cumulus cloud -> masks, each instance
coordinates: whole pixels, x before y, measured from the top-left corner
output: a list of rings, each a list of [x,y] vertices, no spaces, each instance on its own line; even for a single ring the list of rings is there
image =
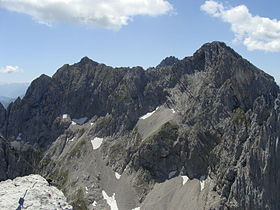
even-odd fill
[[[171,4],[166,0],[0,0],[0,7],[13,11],[30,15],[38,22],[49,25],[53,22],[57,21],[66,22],[72,22],[80,24],[86,24],[98,26],[111,29],[118,29],[132,20],[133,16],[140,15],[156,16],[168,13],[173,9]]]
[[[8,74],[12,73],[21,72],[23,71],[17,66],[11,66],[7,65],[7,66],[0,68],[0,73],[10,73]]]
[[[240,5],[235,7],[229,8],[225,7],[223,4],[212,0],[208,0],[201,6],[201,10],[202,10],[211,15],[231,24],[231,29],[235,35],[235,41],[240,41],[246,46],[248,50],[261,50],[275,52],[280,52],[280,21],[275,19],[266,18],[266,17],[255,16],[250,13],[248,9],[245,5]]]

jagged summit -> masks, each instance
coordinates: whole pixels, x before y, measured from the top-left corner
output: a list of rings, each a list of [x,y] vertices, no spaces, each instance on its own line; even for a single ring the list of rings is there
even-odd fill
[[[86,56],[82,58],[79,63],[83,65],[88,64],[93,64],[98,65],[98,62],[94,61]]]
[[[167,67],[167,66],[171,66],[175,64],[180,61],[179,59],[174,56],[170,56],[161,61],[159,65],[158,64],[156,68]]]
[[[159,65],[156,66],[156,68],[160,68],[165,67],[172,66],[175,64],[181,63],[185,60],[191,58],[198,60],[197,59],[206,59],[218,58],[221,56],[228,57],[226,56],[231,56],[235,58],[241,58],[239,59],[243,58],[231,48],[227,46],[224,42],[215,41],[204,44],[193,54],[193,56],[186,57],[185,59],[181,60],[175,57],[176,56],[171,56],[167,57],[161,61]],[[58,74],[61,75],[58,73],[65,71],[70,67],[74,66],[76,70],[83,70],[87,68],[85,65],[90,65],[91,67],[95,67],[99,65],[99,63],[93,60],[86,56],[79,61],[79,62],[72,65],[66,64],[60,68],[54,76]],[[129,69],[137,69],[135,68],[126,68]]]
[[[215,54],[213,55],[219,55],[219,53],[226,53],[231,54],[235,56],[240,58],[241,56],[237,53],[230,47],[228,46],[223,42],[218,41],[214,41],[212,42],[206,43],[201,46],[194,54],[195,54],[202,51],[207,52],[211,52]]]

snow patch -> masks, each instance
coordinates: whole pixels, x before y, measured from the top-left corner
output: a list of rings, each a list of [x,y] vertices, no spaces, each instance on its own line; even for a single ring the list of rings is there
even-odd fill
[[[19,133],[17,137],[16,138],[17,142],[18,141],[22,140],[21,135],[22,137],[22,133]]]
[[[76,122],[75,126],[76,124],[80,125],[84,124],[88,119],[87,117],[82,117],[84,118],[74,119],[72,121],[72,126],[74,121],[75,124]]]
[[[277,152],[278,149],[279,137],[277,137],[276,140],[276,147],[275,148]]]
[[[135,207],[137,208],[131,209],[134,210],[140,210],[140,207]]]
[[[274,103],[276,103],[274,105],[274,109],[277,110],[280,106],[280,100],[278,99],[276,99]]]
[[[72,139],[67,138],[67,139],[66,143],[71,142],[72,142],[76,139],[75,138],[74,136]]]
[[[63,119],[67,119],[68,118],[68,114],[63,114],[62,118],[63,116]]]
[[[121,175],[116,172],[115,173],[115,177],[118,179],[120,179]]]
[[[158,109],[159,108],[158,106],[155,110],[146,114],[139,118],[142,119],[146,119],[153,115]]]
[[[76,125],[77,123],[73,121],[72,121],[71,125]]]
[[[173,177],[174,177],[177,172],[178,171],[171,171],[168,176],[169,179]]]
[[[94,123],[90,123],[91,127]]]
[[[181,176],[183,180],[183,185],[185,185],[189,179],[189,177],[187,176]]]
[[[115,197],[115,193],[111,196],[113,197],[109,197],[105,191],[103,190],[102,189],[102,194],[104,199],[106,200],[108,205],[110,206],[111,210],[118,210],[117,202],[116,201]]]
[[[177,112],[173,109],[171,109],[171,110],[173,114]]]
[[[92,204],[92,206],[96,207],[97,203],[95,200]]]
[[[103,138],[96,137],[92,140],[91,141],[93,149],[94,150],[98,149],[101,145],[103,141]]]
[[[205,176],[201,176],[200,179],[201,192],[203,190],[205,185],[206,179],[206,177]]]
[[[88,194],[88,187],[85,187],[86,194]]]

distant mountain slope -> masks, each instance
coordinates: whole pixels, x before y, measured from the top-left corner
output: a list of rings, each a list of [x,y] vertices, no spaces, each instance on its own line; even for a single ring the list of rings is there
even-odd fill
[[[149,210],[220,209],[267,209],[276,210],[280,209],[279,193],[280,155],[279,143],[280,133],[280,91],[273,78],[253,65],[223,43],[213,42],[204,45],[191,56],[180,60],[170,56],[157,67],[146,70],[140,67],[128,68],[114,68],[93,61],[86,57],[76,64],[63,66],[51,77],[44,75],[33,81],[22,99],[18,99],[6,110],[0,105],[0,130],[3,135],[1,155],[16,151],[28,157],[19,159],[28,160],[28,164],[21,164],[21,169],[32,166],[34,171],[49,179],[63,191],[75,209],[109,209],[130,210],[138,207]],[[12,156],[16,161],[4,161],[5,167],[0,167],[5,176],[10,167],[20,158]]]
[[[10,103],[14,101],[17,97],[22,97],[24,96],[27,89],[29,85],[29,83],[0,83],[0,104],[1,102],[6,109]]]
[[[14,98],[4,97],[6,96],[0,96],[0,103],[2,103],[2,105],[6,108],[7,108],[9,104],[15,100]]]
[[[24,96],[25,93],[29,85],[29,83],[0,83],[0,96],[2,96],[12,98],[16,98],[20,96],[20,97]]]

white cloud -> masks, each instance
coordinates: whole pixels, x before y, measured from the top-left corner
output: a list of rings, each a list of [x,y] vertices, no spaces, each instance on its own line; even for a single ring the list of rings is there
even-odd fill
[[[10,73],[8,74],[12,73],[21,72],[23,71],[17,66],[11,66],[7,65],[7,66],[0,68],[0,73]]]
[[[49,25],[53,22],[57,21],[66,22],[72,22],[80,24],[87,24],[112,29],[118,29],[132,20],[133,16],[140,15],[144,15],[155,16],[168,13],[173,9],[171,4],[166,0],[0,0],[0,8],[4,8],[13,11],[30,15],[38,22]]]
[[[280,21],[275,19],[271,19],[264,17],[257,16],[253,16],[245,5],[241,5],[231,8],[227,8],[221,3],[212,0],[208,0],[201,6],[201,10],[202,10],[211,15],[231,24],[231,29],[235,35],[235,41],[240,41],[246,46],[248,50],[261,50],[275,52],[280,52]]]

